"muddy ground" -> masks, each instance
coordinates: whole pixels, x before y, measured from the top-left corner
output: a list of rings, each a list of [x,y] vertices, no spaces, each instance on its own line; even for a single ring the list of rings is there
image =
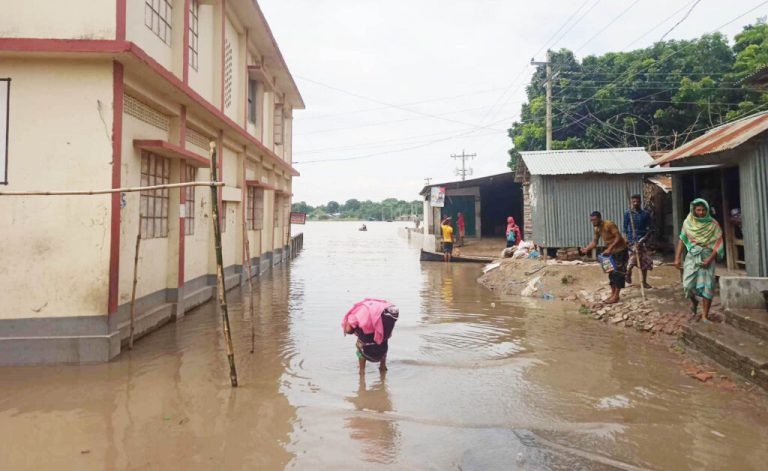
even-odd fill
[[[680,332],[686,324],[697,321],[690,309],[690,303],[682,296],[679,270],[669,264],[658,265],[648,274],[648,281],[652,288],[645,290],[645,301],[639,286],[640,274],[638,270],[634,271],[634,283],[623,290],[620,302],[613,305],[604,304],[610,293],[607,276],[595,262],[524,259],[520,260],[504,259],[499,266],[483,274],[478,281],[487,288],[499,294],[537,298],[545,302],[554,301],[571,302],[579,313],[615,327],[631,328],[648,335],[649,340],[663,344],[683,354],[685,349],[679,339]],[[709,381],[723,388],[731,389],[736,387],[734,381],[741,382],[738,377],[733,381],[723,369],[710,364],[700,355],[694,353],[680,360],[685,374],[705,382]],[[713,303],[710,318],[716,322],[723,320],[722,307],[717,296]]]

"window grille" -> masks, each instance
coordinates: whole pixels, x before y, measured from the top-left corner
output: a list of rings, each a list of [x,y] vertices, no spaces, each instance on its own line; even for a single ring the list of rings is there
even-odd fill
[[[273,221],[273,227],[275,228],[280,226],[282,206],[282,196],[275,194],[274,200]]]
[[[143,239],[168,237],[168,220],[169,188],[153,190],[145,190],[140,192],[140,234]],[[170,180],[170,161],[166,158],[142,150],[141,163],[141,186],[151,186],[168,184]]]
[[[250,185],[247,190],[247,203],[246,212],[247,226],[248,230],[258,230],[263,229],[263,216],[264,190]]]
[[[284,125],[283,104],[275,104],[274,109],[274,145],[282,145],[284,138]]]
[[[199,29],[199,0],[190,0],[189,23],[189,39],[190,65],[194,70],[198,71],[198,51]]]
[[[211,139],[199,132],[193,129],[188,127],[186,130],[186,142],[190,143],[194,145],[203,149],[208,150]]]
[[[165,43],[170,45],[172,36],[172,0],[145,0],[145,25],[152,31]]]
[[[230,108],[232,104],[233,71],[233,53],[230,41],[226,38],[224,49],[224,100],[225,108]]]
[[[195,227],[195,193],[196,187],[184,187],[185,197],[185,235],[194,235]],[[196,168],[189,165],[184,165],[185,178],[185,182],[192,182],[196,181]]]
[[[124,94],[124,113],[167,132],[170,127],[170,121],[169,117],[157,111],[133,96]],[[205,146],[207,148],[207,142]]]
[[[254,124],[257,122],[257,96],[258,82],[255,80],[248,80],[248,121]]]

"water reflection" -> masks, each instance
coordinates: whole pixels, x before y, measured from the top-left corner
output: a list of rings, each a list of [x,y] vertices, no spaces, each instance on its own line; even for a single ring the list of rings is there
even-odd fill
[[[394,420],[380,415],[381,414],[393,411],[392,401],[386,383],[386,372],[380,372],[378,379],[372,381],[370,388],[365,385],[368,380],[366,375],[359,375],[359,381],[356,395],[346,398],[361,414],[346,418],[346,426],[350,431],[350,437],[361,443],[363,456],[366,461],[384,464],[391,464],[397,455],[400,435],[397,424]],[[365,412],[373,412],[376,414],[365,414]]]

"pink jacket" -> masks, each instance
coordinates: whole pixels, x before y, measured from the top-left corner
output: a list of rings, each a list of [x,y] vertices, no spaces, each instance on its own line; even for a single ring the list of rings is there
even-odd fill
[[[374,333],[374,342],[378,344],[382,343],[384,339],[384,330],[381,318],[382,312],[388,307],[393,305],[389,301],[370,298],[365,299],[353,305],[351,309],[346,314],[342,322],[343,331],[346,333],[348,326],[354,328],[360,328],[366,334]]]

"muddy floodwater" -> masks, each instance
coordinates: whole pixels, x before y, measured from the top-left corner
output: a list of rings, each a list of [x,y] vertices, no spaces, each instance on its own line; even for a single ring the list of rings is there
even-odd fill
[[[244,316],[240,290],[229,291],[240,388],[231,389],[215,306],[208,304],[137,342],[136,348],[103,365],[0,368],[0,469],[378,469],[633,469],[765,469],[768,458],[768,402],[763,395],[724,391],[682,375],[678,354],[648,342],[635,332],[607,327],[554,302],[499,298],[476,283],[480,266],[468,264],[419,263],[417,250],[396,235],[397,223],[368,223],[368,232],[357,232],[358,223],[311,223],[305,226],[305,250],[288,265],[280,266],[257,281],[256,350],[250,355],[250,323]],[[343,337],[339,323],[348,306],[365,296],[385,298],[399,305],[400,317],[391,340],[386,376],[370,363],[364,377],[358,376],[353,337]]]

